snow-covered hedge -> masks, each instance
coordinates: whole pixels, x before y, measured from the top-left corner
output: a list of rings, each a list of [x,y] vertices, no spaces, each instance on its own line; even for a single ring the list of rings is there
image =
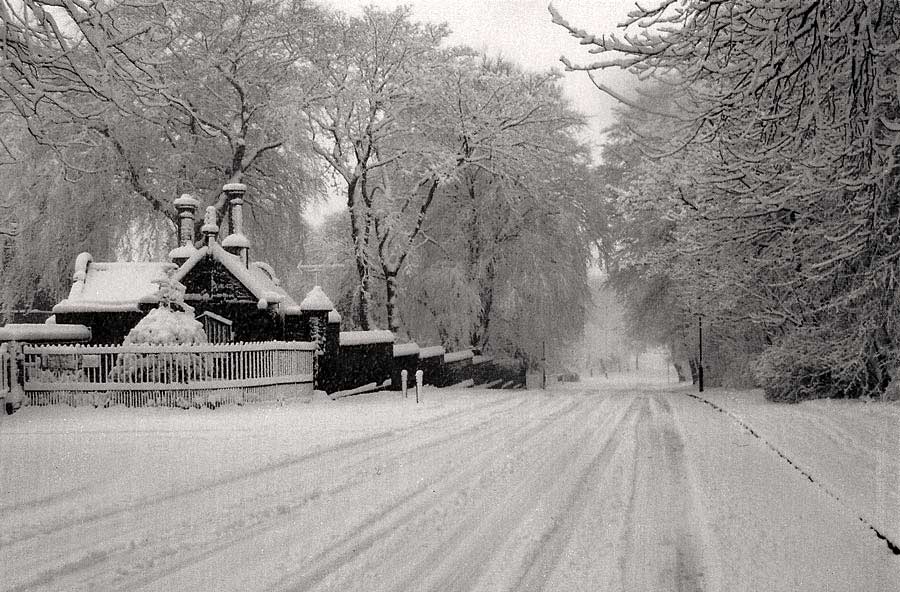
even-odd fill
[[[124,341],[124,345],[183,345],[208,343],[202,323],[197,321],[183,302],[183,293],[173,281],[160,282],[160,306],[152,310],[129,332]],[[187,353],[147,354],[125,353],[118,356],[115,367],[109,372],[109,380],[116,382],[143,382],[170,383],[177,382],[185,377],[204,375],[203,358],[198,353]]]
[[[872,343],[874,331],[868,331],[866,327],[849,327],[839,334],[827,327],[809,327],[796,330],[766,350],[757,360],[754,368],[756,377],[769,400],[783,402],[797,402],[808,399],[827,398],[853,398],[863,396],[882,397],[891,380],[889,369],[892,360],[885,352],[881,351]],[[879,364],[878,355],[882,358]]]

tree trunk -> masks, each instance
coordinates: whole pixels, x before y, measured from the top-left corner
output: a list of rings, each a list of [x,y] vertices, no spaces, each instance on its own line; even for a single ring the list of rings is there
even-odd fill
[[[397,335],[401,327],[398,303],[397,276],[397,271],[391,271],[384,268],[386,295],[386,305],[388,329]]]
[[[687,377],[684,371],[684,362],[673,362],[677,376],[678,382],[687,382]]]
[[[490,326],[493,301],[493,288],[495,273],[493,261],[491,259],[486,266],[485,277],[482,282],[480,289],[481,313],[479,316],[479,326],[475,328],[475,339],[473,339],[473,346],[485,351],[489,340],[489,330]]]
[[[360,223],[360,214],[357,210],[356,195],[359,179],[348,182],[348,207],[350,215],[351,235],[353,244],[356,267],[359,279],[357,309],[357,320],[362,330],[368,330],[372,327],[371,316],[371,280],[365,255],[366,231]]]

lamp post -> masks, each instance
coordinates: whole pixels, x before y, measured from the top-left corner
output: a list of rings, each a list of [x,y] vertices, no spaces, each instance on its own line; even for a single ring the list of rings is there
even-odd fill
[[[699,289],[696,295],[697,301],[698,327],[698,371],[697,369],[699,392],[703,393],[704,389],[703,352],[703,335],[702,312],[702,305],[700,292]],[[699,255],[696,260],[697,266],[697,275],[698,281],[702,276],[702,265]]]
[[[704,392],[704,381],[703,358],[703,332],[702,315],[698,314],[698,341],[699,345],[698,366],[698,380],[699,392]]]

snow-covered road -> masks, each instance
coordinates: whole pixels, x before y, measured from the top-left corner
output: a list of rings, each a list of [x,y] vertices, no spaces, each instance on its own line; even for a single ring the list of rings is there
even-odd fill
[[[880,515],[849,497],[835,500],[731,416],[666,385],[627,385],[596,381],[546,391],[428,390],[422,406],[391,392],[281,407],[224,408],[214,411],[28,408],[0,422],[0,590],[641,590],[848,590],[900,590],[900,561],[859,517]],[[784,416],[805,408],[781,406],[770,416],[749,412],[724,395],[711,393],[775,435]],[[839,461],[812,463],[827,483],[840,483]],[[824,436],[817,440],[822,457],[846,453]],[[814,437],[820,427],[808,420],[796,425]],[[856,466],[861,448],[850,450]]]

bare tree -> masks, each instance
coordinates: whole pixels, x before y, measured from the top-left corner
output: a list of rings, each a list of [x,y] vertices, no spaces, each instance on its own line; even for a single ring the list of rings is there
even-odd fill
[[[374,227],[374,186],[364,187],[380,170],[406,158],[417,158],[423,135],[417,128],[426,122],[421,116],[431,92],[427,84],[443,63],[445,55],[438,47],[447,34],[446,27],[412,23],[407,8],[385,13],[369,7],[359,19],[335,15],[330,24],[322,27],[319,32],[338,43],[334,50],[321,52],[314,60],[312,65],[321,89],[328,90],[323,100],[313,102],[305,109],[307,134],[314,144],[314,149],[345,184],[356,267],[359,278],[358,321],[365,329],[372,325],[372,268],[370,242]],[[411,209],[425,215],[439,180],[426,173],[419,181],[421,193],[406,196],[418,202]],[[389,154],[387,144],[405,147]]]

